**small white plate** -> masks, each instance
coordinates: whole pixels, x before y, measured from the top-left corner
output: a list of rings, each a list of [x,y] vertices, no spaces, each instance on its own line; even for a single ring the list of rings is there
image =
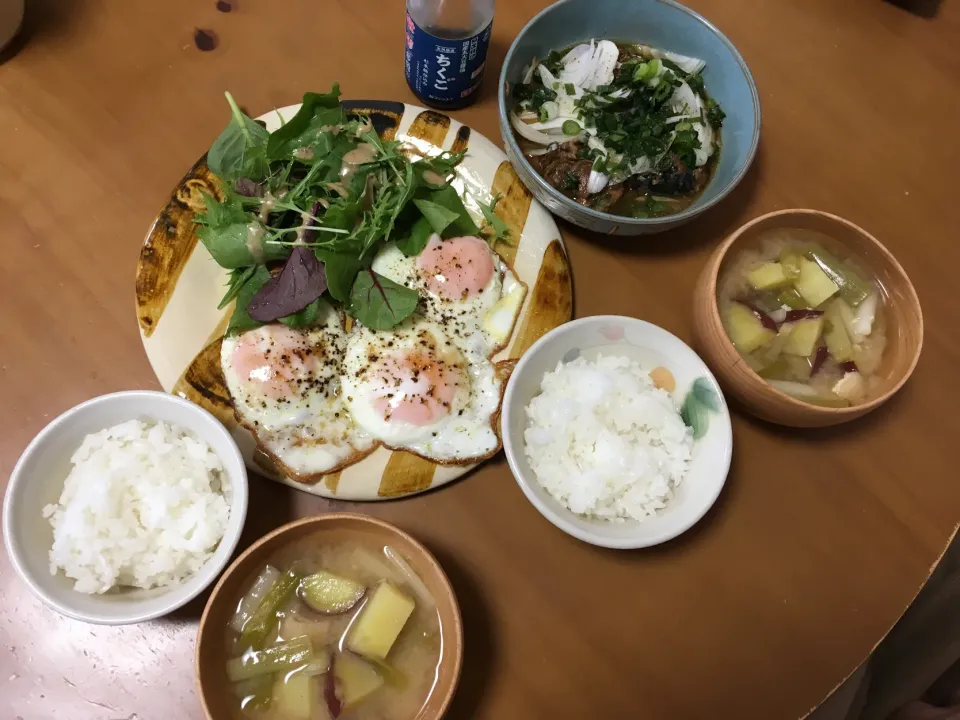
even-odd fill
[[[135,623],[162,616],[187,603],[214,581],[228,562],[238,542],[246,516],[248,497],[247,473],[242,456],[230,433],[207,411],[187,401],[162,392],[128,391],[101,396],[82,403],[56,418],[37,435],[22,454],[11,475],[3,505],[3,527],[4,541],[14,568],[35,594],[48,606],[67,616],[95,624],[116,625]],[[88,595],[74,590],[72,581],[62,571],[53,576],[49,570],[49,552],[53,542],[52,525],[41,516],[45,505],[58,502],[71,466],[70,459],[87,435],[133,419],[163,421],[185,428],[207,443],[222,461],[230,492],[230,513],[226,532],[215,552],[201,569],[179,585],[149,590],[129,589],[97,595]]]
[[[732,430],[727,406],[717,382],[699,356],[677,337],[659,327],[638,319],[616,316],[593,316],[579,319],[563,325],[546,334],[527,351],[515,368],[505,393],[501,429],[505,452],[511,469],[521,489],[534,506],[552,523],[569,534],[591,544],[620,549],[647,547],[667,541],[686,531],[703,517],[719,496],[729,470],[732,452]],[[544,373],[555,370],[559,362],[569,362],[581,355],[590,361],[599,355],[625,357],[638,362],[648,371],[661,367],[670,371],[675,381],[673,399],[688,425],[694,429],[695,442],[690,467],[665,508],[641,522],[631,520],[616,522],[597,520],[578,515],[563,506],[539,484],[525,456],[523,435],[527,424],[526,408],[532,398],[539,394]]]

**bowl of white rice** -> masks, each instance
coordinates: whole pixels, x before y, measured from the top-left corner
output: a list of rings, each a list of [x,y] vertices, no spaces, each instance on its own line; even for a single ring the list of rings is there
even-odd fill
[[[235,549],[246,517],[248,488],[246,470],[239,450],[229,431],[209,412],[176,396],[150,391],[129,391],[102,396],[80,404],[56,418],[26,448],[11,475],[3,505],[3,539],[15,570],[46,605],[70,617],[92,623],[113,625],[139,622],[165,615],[193,599],[218,577]]]
[[[516,366],[505,391],[501,423],[504,450],[514,476],[527,499],[554,525],[576,538],[595,545],[618,549],[641,548],[665,542],[688,530],[704,516],[721,493],[732,457],[732,432],[728,408],[716,380],[696,353],[670,332],[639,319],[616,316],[595,316],[574,320],[547,333],[528,350]]]

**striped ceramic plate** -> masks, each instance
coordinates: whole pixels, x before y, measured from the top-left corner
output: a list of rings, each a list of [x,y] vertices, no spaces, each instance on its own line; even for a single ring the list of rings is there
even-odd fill
[[[231,310],[216,310],[228,273],[217,265],[197,239],[192,220],[203,190],[212,191],[214,180],[202,157],[180,182],[147,235],[138,264],[136,284],[137,312],[144,348],[162,387],[206,408],[232,429],[251,470],[316,495],[356,500],[386,499],[419,492],[448,482],[466,473],[470,466],[440,466],[408,453],[381,448],[343,471],[327,475],[313,484],[304,484],[283,476],[266,455],[257,449],[252,435],[236,423],[220,367],[220,344]],[[479,220],[478,202],[489,202],[495,194],[503,194],[495,210],[511,229],[511,244],[499,243],[495,249],[530,289],[508,346],[494,359],[507,368],[542,334],[570,319],[572,310],[571,276],[567,259],[555,221],[522,184],[502,151],[487,139],[441,113],[402,103],[357,101],[344,104],[353,112],[369,115],[380,135],[406,142],[412,152],[422,154],[468,149],[455,182],[469,209]],[[262,117],[270,131],[293,115],[300,106],[290,106]]]

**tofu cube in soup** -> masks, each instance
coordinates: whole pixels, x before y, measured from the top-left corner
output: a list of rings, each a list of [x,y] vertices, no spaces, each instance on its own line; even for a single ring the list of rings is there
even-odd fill
[[[384,661],[415,607],[415,602],[389,582],[383,581],[378,585],[361,611],[359,618],[351,629],[347,641],[347,648],[355,653],[374,659]]]

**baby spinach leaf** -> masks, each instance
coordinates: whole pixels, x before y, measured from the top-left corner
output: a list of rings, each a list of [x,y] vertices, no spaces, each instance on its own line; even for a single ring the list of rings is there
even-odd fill
[[[344,253],[315,247],[314,252],[324,265],[329,294],[335,299],[343,303],[349,302],[352,288],[358,273],[362,269],[362,264],[356,255],[348,252]]]
[[[272,160],[288,159],[294,148],[305,146],[302,142],[297,142],[301,135],[307,132],[319,109],[338,109],[340,92],[338,83],[334,83],[330,93],[322,94],[309,92],[304,94],[301,106],[293,118],[272,133],[267,141],[266,152],[268,158]],[[340,111],[339,119],[342,119],[342,111]],[[324,124],[339,124],[338,122]]]
[[[453,222],[457,220],[459,216],[457,212],[448,209],[430,200],[414,199],[413,202],[436,233],[441,234]]]
[[[232,115],[230,122],[213,144],[207,154],[207,165],[213,173],[224,179],[230,179],[241,175],[256,179],[261,178],[266,174],[267,166],[265,151],[268,135],[267,130],[241,111],[230,93],[225,93]]]
[[[309,165],[325,162],[335,145],[335,137],[330,129],[324,130],[311,126],[308,131],[291,142],[292,147],[286,157],[293,157],[299,162]]]
[[[279,322],[293,328],[299,328],[310,327],[316,324],[322,299],[318,298],[296,313],[279,318]]]
[[[397,240],[397,247],[407,256],[415,256],[420,254],[425,247],[431,234],[433,233],[433,229],[426,217],[421,216],[413,225],[408,235]]]
[[[247,222],[216,226],[202,226],[197,229],[197,235],[217,263],[223,268],[234,269],[257,263],[247,244],[249,229]]]
[[[251,246],[251,227],[256,227],[257,219],[244,208],[240,197],[231,193],[221,202],[208,193],[203,193],[205,211],[195,215],[194,222],[198,224],[197,235],[208,251],[221,267],[233,269],[284,258],[289,254],[289,247],[264,243],[262,233],[258,240],[261,244],[262,255],[255,256]]]
[[[377,330],[384,330],[394,327],[413,313],[417,307],[419,296],[415,291],[394,282],[368,269],[358,274],[351,291],[349,310],[350,314],[366,327]]]
[[[415,199],[427,200],[456,214],[456,219],[447,225],[441,234],[445,237],[464,236],[477,236],[481,231],[476,225],[467,211],[462,200],[454,187],[450,185],[437,189],[422,187],[416,192]]]
[[[251,317],[246,310],[253,296],[272,278],[268,269],[262,265],[257,265],[253,274],[237,289],[235,307],[225,334],[230,335],[258,327],[262,324]]]

